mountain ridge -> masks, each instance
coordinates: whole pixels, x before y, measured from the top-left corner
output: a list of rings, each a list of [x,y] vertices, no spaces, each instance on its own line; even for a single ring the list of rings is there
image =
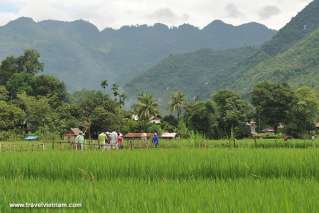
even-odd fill
[[[194,82],[199,82],[191,87],[194,88],[190,91],[184,89],[185,84],[178,87],[174,87],[174,90],[180,90],[193,95],[207,98],[212,93],[224,89],[231,89],[247,96],[254,85],[262,81],[267,80],[279,81],[279,79],[284,82],[289,76],[283,72],[290,73],[287,69],[289,61],[294,59],[299,56],[296,54],[288,54],[291,58],[285,56],[286,63],[280,63],[284,68],[277,67],[281,65],[277,61],[282,58],[281,54],[294,50],[295,46],[304,42],[312,33],[319,38],[319,34],[314,33],[319,29],[319,0],[315,0],[308,5],[304,10],[299,13],[282,29],[269,41],[264,44],[257,50],[248,55],[241,60],[229,61],[230,64],[236,62],[232,67],[225,63],[224,67],[218,69],[214,66],[219,62],[212,63],[208,65],[215,58],[204,57],[205,61],[198,60],[193,62],[192,67],[185,68],[185,70],[178,69],[188,62],[187,61],[198,56],[186,57],[181,60],[177,60],[173,63],[169,63],[165,64],[165,59],[161,62],[133,80],[126,85],[126,89],[132,96],[137,93],[136,89],[141,86],[141,82],[145,82],[144,90],[158,95],[158,91],[163,91],[163,88],[155,83],[151,84],[145,81],[143,75],[147,76],[151,75],[158,76],[169,66],[171,75],[176,75],[181,77],[181,82],[183,82],[185,72],[192,76]],[[199,81],[202,70],[210,70],[205,81],[209,82],[206,87],[204,81]],[[307,24],[312,27],[307,29],[307,31],[300,27]],[[299,80],[295,78],[289,82],[293,84],[297,82],[303,83]],[[307,57],[307,55],[302,60],[317,60],[313,55],[313,59]],[[300,79],[304,78],[303,73],[298,71],[299,76],[295,73]],[[309,49],[319,54],[317,50],[308,46]],[[311,82],[311,76],[307,76],[307,83]],[[166,82],[165,78],[157,80],[160,82]],[[290,32],[294,32],[289,36],[285,41],[286,36]],[[269,67],[276,69],[277,72],[273,72]],[[298,62],[301,64],[306,64],[306,62]],[[313,71],[312,74],[315,78],[316,75]],[[172,85],[165,85],[168,87],[172,87]],[[232,50],[236,53],[236,48]],[[302,55],[302,51],[297,52]],[[276,59],[277,55],[279,55],[279,59]],[[180,58],[177,54],[175,57]],[[307,54],[311,54],[308,50]],[[279,78],[281,74],[283,78]]]
[[[0,28],[0,60],[9,55],[19,55],[26,49],[30,48],[38,50],[42,57],[42,61],[46,64],[45,72],[56,76],[65,82],[69,90],[92,89],[99,89],[101,79],[106,79],[111,83],[118,83],[123,85],[131,79],[145,71],[171,54],[191,52],[203,48],[224,49],[248,46],[260,46],[266,41],[271,39],[276,32],[260,24],[246,24],[238,26],[230,25],[220,21],[213,22],[204,30],[188,24],[181,25],[177,27],[169,27],[164,24],[124,26],[117,30],[108,28],[101,30],[91,23],[83,20],[79,20],[70,22],[50,20],[37,22],[30,18],[23,17],[8,23]],[[227,27],[227,36],[223,32]],[[218,25],[219,30],[214,29]]]

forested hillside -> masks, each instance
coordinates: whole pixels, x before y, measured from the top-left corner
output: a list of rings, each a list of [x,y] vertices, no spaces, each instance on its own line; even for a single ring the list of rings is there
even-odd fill
[[[220,51],[216,51],[209,49],[200,50],[192,53],[170,56],[138,78],[134,79],[127,87],[130,94],[137,94],[144,91],[150,91],[154,95],[161,98],[161,102],[165,103],[170,93],[179,90],[184,91],[190,98],[200,97],[208,97],[212,90],[220,88],[223,85],[227,83],[225,81],[234,69],[242,62],[255,55],[258,51],[257,49],[248,47],[246,48],[232,49]]]
[[[273,37],[273,39],[263,45],[262,50],[268,54],[273,55],[288,49],[308,35],[319,27],[319,0],[314,0],[295,17]]]
[[[295,17],[268,42],[258,49],[236,49],[224,51],[199,51],[188,54],[172,56],[166,59],[129,83],[126,88],[132,94],[137,93],[140,88],[162,97],[162,90],[179,90],[184,91],[192,96],[206,97],[218,90],[223,89],[232,89],[245,95],[250,91],[253,86],[265,80],[269,80],[279,82],[288,81],[293,85],[305,84],[310,86],[314,85],[318,75],[316,71],[317,67],[319,51],[319,34],[317,30],[319,29],[319,1],[315,0]],[[236,53],[240,56],[233,57]]]
[[[293,47],[288,50],[273,57],[268,59],[249,70],[239,79],[236,88],[240,89],[244,91],[249,91],[256,83],[261,81],[268,80],[275,82],[286,82],[296,86],[301,85],[306,85],[314,87],[319,89],[318,81],[319,81],[319,29],[317,30]]]
[[[117,30],[107,28],[101,32],[93,24],[81,20],[72,22],[48,21],[36,22],[29,18],[20,18],[0,28],[0,60],[9,55],[21,55],[25,49],[37,49],[42,57],[42,61],[46,64],[45,73],[53,74],[64,81],[69,89],[74,90],[85,88],[99,88],[101,78],[110,81],[122,84],[140,74],[157,63],[162,59],[172,54],[190,52],[203,48],[224,49],[241,47],[251,45],[258,46],[271,39],[276,32],[256,23],[251,23],[238,26],[229,25],[220,21],[215,21],[202,29],[187,24],[177,27],[170,28],[162,24],[156,24],[152,26],[125,26]]]

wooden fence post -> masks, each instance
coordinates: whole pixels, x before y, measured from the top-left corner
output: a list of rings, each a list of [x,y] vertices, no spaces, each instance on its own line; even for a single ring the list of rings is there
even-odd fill
[[[131,140],[129,141],[130,145],[130,149],[132,150],[133,149],[133,145]]]

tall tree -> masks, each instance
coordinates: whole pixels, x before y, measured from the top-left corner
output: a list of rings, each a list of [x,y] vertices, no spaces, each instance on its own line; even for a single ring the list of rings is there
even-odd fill
[[[127,99],[127,95],[124,93],[123,93],[119,95],[119,102],[121,106],[125,106],[125,103]]]
[[[106,92],[106,90],[108,86],[108,81],[107,80],[103,80],[100,85],[101,85],[101,86],[104,90],[105,94]]]
[[[5,86],[1,86],[0,84],[0,100],[5,101],[9,98],[9,92],[7,90]]]
[[[110,131],[114,130],[118,131],[121,129],[122,119],[120,115],[119,114],[115,114],[104,109],[103,107],[99,106],[93,110],[93,111],[91,115],[92,125],[92,130],[98,134],[98,132],[107,131],[105,130]]]
[[[16,94],[24,92],[28,95],[32,95],[33,93],[33,87],[35,79],[35,77],[34,75],[29,73],[22,72],[20,73],[16,73],[7,81],[6,86],[10,94],[11,99],[12,98],[16,98]]]
[[[76,92],[72,95],[72,102],[78,106],[78,119],[82,124],[82,126],[86,128],[90,137],[91,134],[94,136],[97,130],[102,130],[102,128],[110,128],[117,127],[116,125],[122,121],[123,117],[123,112],[117,103],[113,100],[107,95],[100,91],[95,91],[84,90]],[[111,120],[115,118],[119,119],[117,121]],[[114,122],[114,125],[108,125],[113,122]],[[105,124],[108,126],[102,126]]]
[[[217,108],[214,102],[210,101],[206,102],[197,102],[187,107],[186,117],[187,125],[190,129],[194,131],[202,134],[210,138],[217,138],[219,137],[218,130],[218,113]]]
[[[265,124],[269,125],[274,128],[275,132],[277,132],[278,127],[280,123],[286,123],[289,118],[289,114],[293,106],[296,102],[296,98],[294,93],[292,89],[290,88],[288,84],[276,84],[268,82],[264,82],[257,85],[254,89],[252,93],[252,104],[256,107],[257,115]]]
[[[137,102],[133,107],[134,110],[137,114],[139,118],[140,119],[144,121],[149,121],[151,118],[159,115],[159,106],[157,102],[154,99],[152,95],[145,93],[141,94],[140,94],[137,99]]]
[[[36,130],[40,128],[41,127],[46,129],[57,130],[59,119],[57,113],[55,113],[53,109],[50,107],[48,98],[44,97],[36,97],[28,96],[24,93],[22,93],[17,96],[22,108],[23,108],[26,114],[26,120],[27,128],[31,130]]]
[[[8,130],[16,128],[19,126],[21,126],[23,122],[25,117],[25,113],[18,107],[14,105],[1,100],[0,101],[0,130]]]
[[[175,111],[177,114],[177,119],[180,120],[180,117],[184,108],[186,103],[185,96],[182,92],[178,91],[171,96],[171,100],[169,108],[170,108],[170,111],[174,113]]]
[[[297,102],[293,106],[290,114],[288,123],[286,125],[286,130],[288,134],[297,137],[303,137],[307,132],[315,129],[315,124],[318,120],[319,106],[319,97],[317,92],[312,89],[308,87],[301,87],[296,90],[295,95],[296,93]]]
[[[117,97],[119,96],[119,87],[115,82],[112,86],[112,90],[115,101],[117,101]]]
[[[34,75],[38,73],[43,71],[44,67],[44,64],[40,62],[40,55],[36,50],[28,49],[30,50],[25,50],[24,54],[21,56],[17,57],[17,58],[12,56],[8,57],[3,61],[2,62],[0,68],[0,84],[6,84],[11,78],[13,76],[18,73],[27,73],[31,75]]]
[[[41,76],[36,76],[36,77],[33,83],[33,95],[36,96],[45,96],[50,97],[55,96],[59,99],[58,100],[62,101],[66,100],[66,98],[67,94],[65,85],[63,82],[52,76],[44,75],[39,75]]]
[[[31,49],[27,49],[26,51],[25,49],[24,55],[21,56],[17,58],[18,68],[18,69],[20,72],[24,72],[32,74],[36,74],[43,71],[44,67],[44,64],[40,62],[40,54],[35,50]]]
[[[12,56],[6,58],[1,62],[0,71],[0,84],[2,85],[6,84],[6,83],[14,74],[18,72],[18,67],[17,58],[16,58]]]
[[[219,116],[218,121],[219,119],[219,128],[223,130],[225,135],[223,136],[227,136],[230,137],[237,133],[234,131],[239,128],[241,126],[245,125],[249,118],[250,113],[251,114],[252,110],[248,103],[241,99],[240,96],[231,91],[224,90],[224,91],[217,92],[213,97],[213,99],[217,106]]]

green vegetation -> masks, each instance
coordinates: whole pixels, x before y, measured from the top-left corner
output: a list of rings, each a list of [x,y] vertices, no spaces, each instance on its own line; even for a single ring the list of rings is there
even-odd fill
[[[299,212],[315,212],[319,209],[318,202],[318,182],[315,180],[279,179],[261,180],[253,179],[248,179],[212,181],[208,180],[196,181],[175,181],[165,180],[156,182],[131,180],[125,181],[121,180],[111,181],[110,180],[97,182],[85,181],[74,182],[66,181],[51,181],[38,179],[34,180],[11,180],[0,181],[3,186],[0,192],[3,198],[1,207],[2,211],[8,211],[8,204],[13,201],[18,202],[43,200],[49,202],[67,202],[82,203],[84,207],[81,209],[73,209],[73,211],[80,212],[95,211],[104,212],[199,212],[243,212],[247,211],[262,212],[290,212],[294,211]]]
[[[97,91],[80,91],[71,95],[67,93],[64,83],[51,76],[40,74],[43,69],[43,64],[39,62],[41,56],[34,50],[26,50],[22,56],[16,57],[8,57],[1,63],[0,70],[0,104],[1,108],[0,115],[0,140],[7,139],[14,135],[23,135],[29,132],[35,132],[44,137],[48,135],[55,135],[59,136],[72,127],[81,127],[88,132],[89,136],[97,131],[101,131],[106,127],[112,129],[119,129],[124,119],[126,112],[121,109],[124,104],[124,95],[119,92],[115,85],[112,86],[114,99],[108,94]],[[118,96],[122,97],[119,100]]]
[[[190,53],[171,56],[163,60],[158,64],[128,83],[126,87],[130,94],[135,95],[140,88],[149,91],[165,103],[168,97],[161,91],[182,91],[190,97],[195,97],[208,98],[212,92],[227,89],[235,90],[247,97],[256,85],[264,81],[283,82],[291,84],[294,87],[305,85],[319,89],[317,85],[318,79],[318,57],[319,53],[318,49],[319,27],[319,1],[316,0],[311,3],[301,12],[295,17],[270,40],[263,45],[260,49],[246,48],[220,51],[206,50],[202,50]]]
[[[275,55],[288,49],[319,28],[319,18],[318,14],[319,8],[319,0],[314,0],[305,8],[294,18],[274,36],[270,41],[265,43],[262,47],[262,51],[266,52],[266,53],[271,55]]]
[[[138,100],[136,104],[133,106],[134,110],[137,114],[140,120],[148,122],[151,119],[158,115],[159,115],[158,106],[157,102],[154,99],[152,95],[144,93],[139,96],[138,95]]]
[[[240,83],[235,88],[241,88],[247,92],[251,88],[258,82],[265,80],[268,80],[276,82],[285,82],[290,84],[294,86],[303,85],[307,85],[318,89],[317,82],[319,78],[317,70],[319,69],[318,63],[319,59],[318,57],[319,53],[318,47],[319,43],[319,29],[312,33],[304,39],[291,48],[275,56],[268,59],[254,67],[248,70],[238,80]]]
[[[91,212],[318,212],[319,144],[315,136],[317,132],[315,124],[319,119],[319,100],[317,87],[309,87],[318,80],[319,1],[315,0],[272,39],[259,49],[245,46],[249,44],[259,44],[274,33],[254,23],[236,27],[217,21],[200,30],[187,24],[171,29],[164,25],[124,27],[119,30],[106,29],[101,33],[92,25],[83,21],[68,23],[49,21],[37,23],[25,18],[14,21],[0,29],[0,46],[4,53],[9,49],[26,49],[22,55],[6,57],[0,65],[0,183],[0,212],[20,210],[9,208],[9,203],[81,203],[83,207],[69,211]],[[177,132],[181,139],[166,141],[160,139],[160,147],[154,149],[143,141],[125,141],[123,150],[100,150],[94,140],[100,132],[113,130],[126,132]],[[124,82],[150,67],[166,55],[196,50],[201,47],[223,49],[233,47],[243,47],[238,49],[220,50],[206,49],[191,53],[170,56],[141,77],[135,78],[127,87],[131,94],[141,92],[130,109],[126,106],[127,97],[115,80]],[[72,143],[62,143],[61,135],[72,127],[80,127],[85,133],[87,140],[84,151],[76,151]],[[73,88],[100,87],[101,91],[83,90],[68,94],[63,82],[54,77],[43,74],[42,70],[52,72],[61,77]],[[40,135],[42,140],[32,143],[20,141],[23,136],[30,133]],[[43,54],[48,70],[46,70],[38,52],[29,47],[35,47]],[[260,132],[270,126],[275,132]],[[161,118],[161,124],[155,124],[153,120]],[[48,213],[50,209],[36,209]],[[64,213],[69,209],[55,209]],[[258,128],[256,134],[250,128]],[[240,92],[246,94],[243,99]]]
[[[167,58],[143,74],[137,77],[126,85],[125,90],[132,96],[142,91],[148,91],[157,97],[161,97],[161,102],[159,104],[166,105],[170,91],[181,91],[186,94],[189,98],[207,98],[212,92],[221,88],[225,85],[230,84],[235,82],[227,82],[227,80],[232,74],[234,70],[233,69],[243,62],[252,57],[256,54],[258,50],[254,48],[246,47],[248,48],[234,49],[221,51],[217,51],[208,49],[200,50],[195,52],[171,56]]]
[[[89,178],[96,180],[127,178],[133,178],[145,180],[158,180],[169,179],[176,180],[199,179],[211,178],[216,179],[230,179],[256,177],[263,178],[319,178],[319,153],[317,149],[258,149],[254,150],[248,149],[229,149],[201,150],[189,149],[171,150],[161,149],[159,150],[140,151],[104,152],[59,152],[27,153],[2,153],[0,167],[0,176],[7,178],[44,178],[50,180],[72,180],[74,181]]]
[[[163,210],[171,212],[212,212],[247,211],[266,212],[317,211],[318,187],[319,167],[318,162],[319,154],[316,149],[271,149],[267,150],[235,149],[196,150],[192,149],[171,150],[159,149],[160,150],[109,152],[66,152],[22,153],[1,153],[0,163],[1,205],[1,211],[5,212],[24,209],[9,209],[9,203],[34,203],[38,202],[59,203],[82,203],[82,208],[72,210],[83,212],[91,211],[126,212],[163,212]],[[50,209],[37,209],[41,212],[46,212]],[[68,209],[59,209],[64,212]]]
[[[211,98],[204,100],[196,99],[191,101],[181,92],[177,92],[171,95],[171,100],[166,105],[172,114],[161,117],[158,101],[148,93],[142,93],[138,97],[136,102],[129,111],[124,107],[127,96],[120,90],[118,85],[113,83],[110,89],[107,80],[101,80],[101,86],[105,92],[84,90],[69,94],[64,87],[64,83],[53,77],[40,74],[44,66],[39,61],[40,56],[35,50],[26,50],[22,56],[6,58],[1,64],[0,69],[1,82],[0,87],[0,105],[2,109],[0,113],[0,140],[15,139],[17,135],[22,136],[29,133],[34,133],[43,137],[52,136],[53,138],[60,137],[72,127],[80,127],[89,139],[94,138],[101,132],[117,130],[124,133],[131,132],[159,132],[166,131],[179,133],[179,136],[187,138],[194,134],[200,134],[205,137],[218,139],[229,138],[242,138],[252,136],[247,124],[252,120],[258,121],[258,127],[259,133],[263,128],[272,127],[277,134],[278,127],[285,126],[281,133],[300,138],[315,134],[315,124],[318,118],[319,106],[319,100],[317,92],[307,87],[301,87],[296,90],[285,84],[278,84],[266,82],[257,85],[252,92],[252,105],[237,94],[231,91],[223,90],[213,94]],[[162,121],[159,125],[152,121],[162,118]]]
[[[73,91],[85,88],[90,89],[99,89],[99,79],[105,79],[109,80],[110,85],[115,82],[123,84],[129,80],[142,73],[170,54],[194,51],[204,47],[216,49],[236,48],[251,45],[255,45],[259,46],[270,39],[276,32],[256,23],[251,23],[239,26],[234,26],[223,23],[219,21],[213,22],[202,30],[190,25],[184,25],[172,28],[162,24],[156,24],[152,26],[141,25],[137,26],[124,26],[117,30],[107,28],[100,32],[95,25],[82,20],[71,22],[67,22],[50,20],[37,23],[29,18],[19,18],[0,28],[0,46],[1,50],[0,57],[1,60],[10,55],[19,55],[26,49],[37,49],[42,56],[42,59],[46,66],[45,72],[55,76],[64,81],[69,89]]]

